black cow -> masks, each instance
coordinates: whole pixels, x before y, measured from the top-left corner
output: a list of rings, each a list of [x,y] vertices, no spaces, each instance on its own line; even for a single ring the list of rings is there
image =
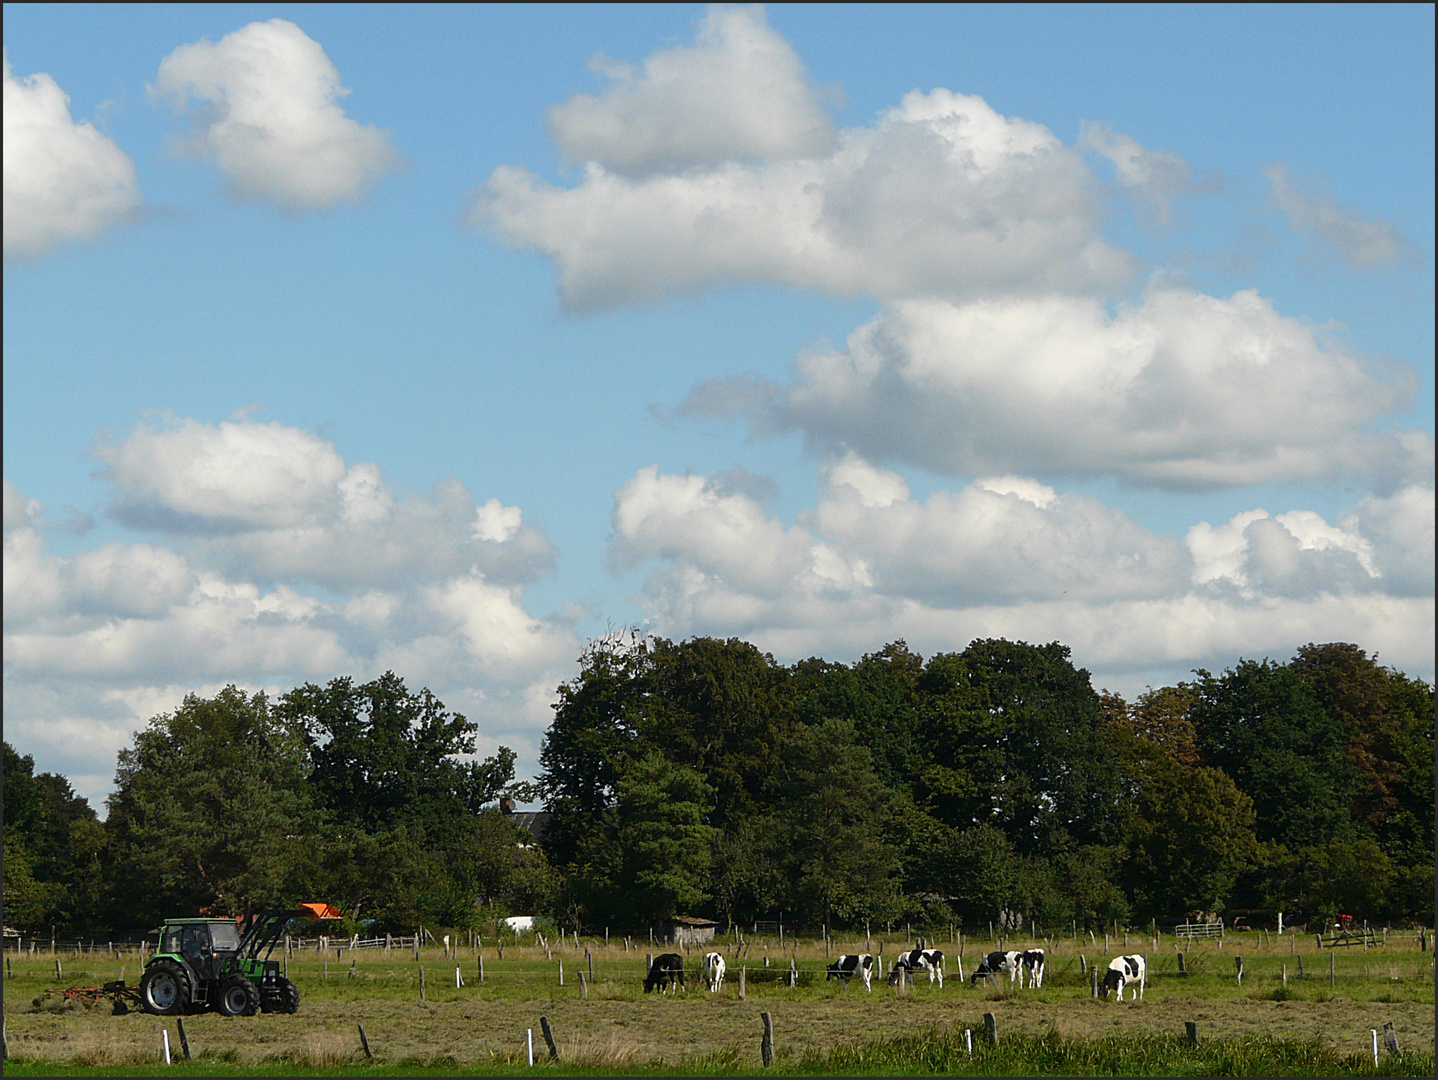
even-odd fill
[[[665,991],[672,990],[676,984],[681,989],[686,989],[684,975],[683,958],[681,954],[667,953],[656,956],[650,966],[644,982],[644,989],[646,993],[665,983]]]
[[[907,971],[911,979],[915,970],[928,970],[930,986],[937,979],[939,989],[943,988],[943,954],[941,950],[930,950],[914,949],[900,954],[896,958],[888,979],[888,985],[894,985],[901,976],[901,972]]]
[[[866,990],[871,992],[871,982],[873,962],[871,954],[844,954],[828,966],[826,980],[838,978],[845,987],[849,978],[857,975],[863,979]]]

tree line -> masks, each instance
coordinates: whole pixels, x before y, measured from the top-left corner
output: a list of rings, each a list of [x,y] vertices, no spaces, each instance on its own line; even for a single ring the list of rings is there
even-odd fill
[[[302,685],[273,701],[232,687],[154,718],[121,755],[105,822],[59,778],[5,747],[5,917],[8,925],[69,930],[147,928],[166,915],[241,911],[312,898],[335,904],[351,926],[410,931],[417,925],[478,929],[511,912],[546,915],[567,926],[640,930],[677,913],[830,927],[900,919],[932,924],[1141,922],[1233,908],[1283,910],[1290,921],[1353,914],[1392,921],[1433,918],[1434,689],[1343,643],[1304,645],[1288,662],[1248,661],[1128,700],[1095,687],[1064,645],[984,640],[924,659],[898,640],[850,665],[813,658],[786,666],[741,639],[680,641],[620,632],[589,643],[574,678],[561,685],[535,783],[515,782],[512,751],[473,761],[476,725],[396,676]],[[548,811],[538,843],[495,806],[501,795]]]

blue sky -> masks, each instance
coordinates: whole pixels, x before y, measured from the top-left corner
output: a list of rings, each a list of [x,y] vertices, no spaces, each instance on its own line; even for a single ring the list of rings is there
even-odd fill
[[[480,722],[483,748],[506,743],[532,768],[553,695],[586,639],[616,626],[751,639],[785,662],[816,654],[847,661],[901,636],[927,656],[987,635],[1068,642],[1096,682],[1130,694],[1250,655],[1285,658],[1308,640],[1352,640],[1412,674],[1433,679],[1433,15],[1431,7],[458,7],[10,5],[5,6],[5,738],[95,799],[109,791],[116,752],[149,716],[229,683],[278,692],[303,681],[394,669]]]

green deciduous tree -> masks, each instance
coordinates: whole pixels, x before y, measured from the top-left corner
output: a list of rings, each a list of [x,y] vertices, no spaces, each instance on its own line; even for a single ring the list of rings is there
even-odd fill
[[[307,791],[308,758],[303,733],[276,716],[263,693],[249,694],[231,685],[209,700],[190,694],[176,711],[157,716],[135,736],[135,747],[121,751],[106,826],[119,856],[111,868],[122,909],[142,922],[204,907],[238,914],[288,900],[307,890],[314,871],[310,851],[319,834],[319,820]]]
[[[1310,682],[1287,665],[1246,660],[1217,678],[1199,669],[1195,685],[1198,695],[1191,712],[1203,760],[1225,772],[1254,803],[1258,839],[1280,843],[1292,849],[1356,836],[1352,810],[1359,785],[1356,769],[1347,752],[1349,737],[1342,723],[1324,708]]]
[[[782,838],[783,863],[789,883],[784,908],[821,919],[827,927],[838,919],[891,918],[898,906],[897,880],[900,853],[885,835],[889,793],[876,774],[871,753],[859,741],[852,722],[830,718],[817,725],[796,728],[782,749],[783,764],[774,791],[776,797],[771,817],[773,833]]]
[[[7,897],[14,895],[17,910],[25,912],[27,925],[52,925],[63,932],[75,932],[103,926],[104,914],[98,909],[104,892],[102,862],[108,837],[87,800],[75,794],[67,777],[47,772],[35,774],[32,757],[19,755],[7,742],[4,746],[4,799],[6,851],[15,857],[14,871],[6,861]]]
[[[1002,829],[1020,854],[1034,854],[1076,843],[1108,843],[1117,836],[1117,780],[1104,761],[1101,733],[1105,718],[1087,672],[1073,667],[1068,647],[1056,642],[1041,646],[1001,640],[979,640],[960,654],[941,654],[931,658],[917,686],[923,743],[931,754],[918,785],[919,800],[949,826],[960,829],[988,823]]]
[[[645,747],[656,749],[672,762],[695,769],[712,788],[714,803],[712,824],[723,829],[756,812],[765,782],[778,764],[778,748],[792,722],[787,671],[755,646],[740,640],[699,637],[680,643],[651,638],[643,708],[638,717],[638,733]]]
[[[1196,909],[1210,910],[1224,908],[1240,874],[1252,867],[1259,852],[1254,833],[1254,804],[1223,771],[1207,767],[1187,767],[1160,752],[1147,759],[1138,792],[1136,813],[1128,820],[1128,863],[1125,874],[1128,892],[1140,914],[1151,916],[1175,915]]]
[[[481,762],[463,761],[460,756],[474,753],[476,725],[460,714],[451,712],[426,688],[412,693],[392,671],[359,686],[348,677],[333,679],[325,688],[310,683],[284,694],[274,711],[288,726],[304,732],[311,765],[310,780],[318,803],[341,820],[371,831],[403,823],[419,826],[430,839],[446,831],[450,822],[494,802],[513,777],[514,752],[500,746],[496,755]]]
[[[639,922],[657,922],[674,915],[691,913],[710,898],[705,888],[708,879],[716,831],[705,822],[713,807],[713,791],[696,770],[671,762],[655,750],[634,761],[620,774],[616,807],[616,836],[627,900]]]

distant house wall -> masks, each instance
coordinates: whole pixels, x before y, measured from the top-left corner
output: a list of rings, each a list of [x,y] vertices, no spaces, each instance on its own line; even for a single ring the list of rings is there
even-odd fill
[[[717,923],[712,920],[683,916],[678,916],[668,924],[668,936],[673,943],[695,945],[709,942],[714,939]]]

